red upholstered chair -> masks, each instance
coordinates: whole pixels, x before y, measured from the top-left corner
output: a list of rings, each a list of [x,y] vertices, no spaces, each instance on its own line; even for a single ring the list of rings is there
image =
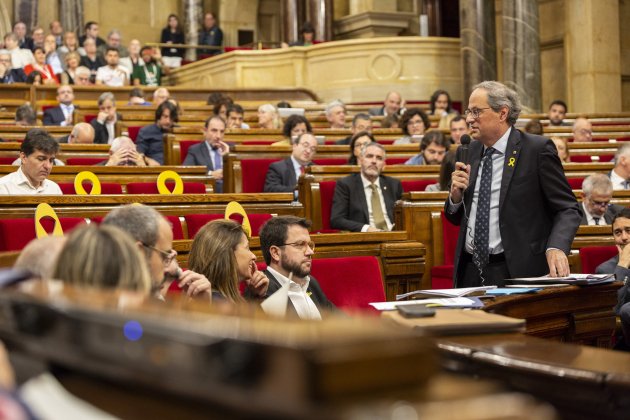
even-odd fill
[[[313,259],[311,273],[318,281],[322,289],[330,301],[340,308],[353,309],[371,309],[368,303],[386,301],[381,271],[377,257],[371,256],[362,256],[359,257]]]
[[[159,194],[158,188],[156,183],[127,183],[127,194]],[[206,189],[205,184],[201,183],[193,182],[184,182],[183,185],[184,194],[206,194]],[[166,186],[172,191],[174,187],[174,182],[166,182]]]
[[[433,266],[431,269],[431,285],[433,289],[442,289],[453,288],[454,261],[455,253],[459,232],[459,226],[454,225],[447,220],[442,211],[441,215],[441,219],[443,242],[443,248],[444,260],[443,265],[437,266]]]
[[[386,164],[389,165],[398,165],[403,164],[410,158],[404,157],[393,157],[389,158],[386,158]]]
[[[269,167],[272,163],[278,161],[278,159],[243,159],[241,162],[242,184],[242,193],[263,193],[266,174]]]
[[[127,128],[127,132],[129,136],[133,141],[135,144],[140,128],[141,130],[142,126],[130,126],[128,127]]]
[[[378,142],[383,145],[392,145],[394,143],[395,139],[380,139]]]
[[[593,246],[589,247],[582,247],[579,251],[582,269],[582,273],[591,274],[595,273],[597,266],[618,254],[617,246]]]
[[[181,223],[181,222],[178,216],[170,215],[166,215],[165,217],[169,222],[171,225],[174,240],[182,240],[186,238],[184,238],[183,229]]]
[[[580,177],[576,178],[567,178],[567,180],[570,186],[573,190],[578,190],[582,188],[582,184],[585,178],[583,177]]]
[[[267,140],[262,139],[258,140],[249,140],[241,142],[240,144],[245,145],[271,145],[271,144],[276,142],[276,140]]]
[[[322,181],[319,183],[320,191],[321,213],[322,223],[322,229],[317,233],[328,233],[337,232],[339,230],[331,229],[330,224],[330,220],[331,214],[332,204],[336,183],[336,181]]]
[[[11,165],[16,158],[17,160],[17,155],[14,157],[0,157],[0,164],[3,165]]]
[[[222,214],[188,214],[183,216],[186,222],[188,233],[188,238],[193,239],[197,232],[207,223],[213,220],[221,219],[225,216]]]
[[[192,146],[201,142],[202,141],[190,140],[183,140],[179,142],[180,146],[180,158],[182,165],[188,153],[188,149]]]
[[[25,247],[28,242],[36,237],[34,218],[21,218],[17,219],[0,219],[0,251],[18,251]],[[62,228],[66,234],[77,225],[85,223],[85,218],[59,218]],[[44,218],[41,222],[46,231],[53,232],[54,223],[52,218]]]
[[[84,122],[89,123],[94,119],[97,118],[97,115],[91,114],[88,114],[84,115]]]
[[[417,191],[425,191],[426,187],[429,185],[435,184],[438,180],[401,180],[402,187],[404,192]]]
[[[343,158],[323,158],[319,159],[314,159],[313,162],[316,165],[343,165],[347,164],[347,159]]]
[[[592,157],[589,155],[571,155],[571,162],[576,163],[589,163],[593,161]]]
[[[607,154],[603,155],[599,155],[599,162],[612,162],[614,159],[614,154]]]
[[[105,158],[83,157],[70,157],[66,159],[66,165],[73,166],[71,165],[90,166],[95,165],[99,163],[108,160]]]
[[[101,194],[123,194],[122,186],[117,183],[101,183]],[[64,195],[75,195],[76,193],[74,186],[74,183],[62,183],[58,183]],[[89,193],[92,187],[90,182],[84,182],[83,185],[85,190]]]

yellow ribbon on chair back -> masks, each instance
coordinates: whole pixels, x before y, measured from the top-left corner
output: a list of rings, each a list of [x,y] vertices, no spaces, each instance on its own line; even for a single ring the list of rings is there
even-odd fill
[[[167,170],[162,172],[159,176],[157,180],[157,184],[158,190],[160,194],[183,194],[183,183],[181,178],[177,172],[171,170]],[[172,192],[171,192],[166,185],[166,180],[172,180],[175,182],[175,186]]]
[[[54,219],[55,223],[52,234],[54,236],[64,236],[63,230],[58,217],[55,211],[49,204],[45,203],[40,203],[37,207],[35,215],[35,224],[36,234],[37,238],[45,237],[49,235],[48,233],[41,224],[41,219],[45,217],[50,217]]]
[[[230,216],[234,214],[240,214],[243,218],[242,226],[245,231],[247,236],[251,238],[251,234],[252,232],[251,227],[248,216],[243,207],[239,203],[235,201],[231,201],[226,207],[224,219],[230,220]]]
[[[101,185],[99,180],[97,176],[93,172],[89,171],[82,171],[75,176],[74,184],[75,192],[79,195],[88,195],[86,191],[83,186],[83,181],[87,180],[92,183],[92,188],[89,195],[100,195],[101,193]]]

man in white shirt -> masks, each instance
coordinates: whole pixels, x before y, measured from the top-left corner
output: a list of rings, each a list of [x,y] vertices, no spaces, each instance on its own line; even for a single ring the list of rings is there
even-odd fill
[[[325,311],[335,310],[335,306],[328,300],[315,278],[310,276],[312,260],[315,246],[309,235],[310,222],[305,219],[294,216],[277,216],[268,220],[263,226],[260,232],[261,249],[266,263],[268,267],[264,272],[269,279],[269,286],[267,292],[268,297],[288,282],[289,284],[287,313],[301,319],[320,320],[327,315]]]
[[[589,176],[582,183],[582,204],[583,215],[580,225],[610,225],[617,214],[623,207],[611,203],[613,192],[613,187],[609,177],[604,174],[597,173]]]
[[[59,144],[45,131],[41,129],[32,129],[27,132],[24,141],[21,146],[20,155],[21,167],[15,172],[0,178],[0,194],[11,195],[31,195],[35,194],[58,195],[62,194],[60,187],[54,182],[47,179],[51,172],[55,159],[56,154],[59,149]]]
[[[630,189],[630,144],[624,144],[619,147],[615,155],[615,160],[614,158],[615,165],[609,174],[609,176],[613,186],[613,190],[626,190]]]
[[[23,48],[19,48],[19,42],[17,36],[13,33],[7,33],[4,37],[5,50],[8,50],[11,55],[12,63],[12,68],[17,69],[21,69],[25,66],[29,64],[33,64],[35,62],[33,54],[31,50]]]
[[[96,85],[105,85],[113,87],[117,87],[129,85],[130,76],[127,69],[119,64],[119,53],[117,49],[109,47],[106,53],[105,58],[107,65],[98,68],[96,76]]]

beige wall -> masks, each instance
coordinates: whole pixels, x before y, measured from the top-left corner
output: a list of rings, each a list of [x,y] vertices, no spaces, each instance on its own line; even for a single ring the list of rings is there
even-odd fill
[[[622,107],[623,111],[630,111],[630,32],[628,29],[628,25],[630,22],[630,1],[626,0],[622,0],[619,4],[619,14],[620,36],[621,62],[622,88]]]
[[[558,99],[568,101],[566,82],[566,69],[565,60],[564,37],[565,32],[564,25],[564,0],[541,0],[539,3],[539,26],[541,53],[542,110],[546,111],[549,105],[553,100]]]

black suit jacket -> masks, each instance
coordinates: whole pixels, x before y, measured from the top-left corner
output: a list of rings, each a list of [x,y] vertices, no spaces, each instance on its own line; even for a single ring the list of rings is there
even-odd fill
[[[320,311],[322,318],[326,317],[326,311],[333,311],[337,309],[334,304],[330,302],[322,290],[317,281],[314,277],[310,276],[309,285],[307,289],[307,293],[310,293],[310,296],[316,306]],[[269,278],[269,285],[265,298],[269,297],[278,290],[281,286],[280,282],[267,270],[262,271]],[[296,317],[298,316],[294,305],[289,298],[287,306],[287,311],[288,317]]]
[[[204,140],[203,142],[194,145],[189,148],[187,155],[183,163],[184,166],[206,166],[208,171],[214,171],[214,165],[211,158]],[[220,193],[222,192],[223,180],[216,180],[215,185],[215,192]]]
[[[0,78],[0,83],[10,84],[11,83],[22,83],[26,82],[27,76],[22,68],[12,69],[7,72],[4,77]]]
[[[264,192],[295,192],[297,184],[295,172],[292,159],[290,157],[281,161],[275,162],[270,165],[267,172],[264,187]],[[313,165],[310,162],[307,166]]]
[[[94,129],[95,133],[94,138],[94,144],[108,144],[109,135],[105,124],[100,124],[95,117],[90,123]],[[116,128],[121,120],[122,122],[122,115],[119,113],[117,113],[117,117]]]
[[[524,133],[512,128],[506,149],[499,201],[499,229],[508,269],[511,277],[525,277],[542,276],[549,272],[545,253],[548,248],[560,249],[568,254],[582,217],[582,211],[567,181],[555,147],[552,141],[543,137]],[[475,140],[469,145],[469,157],[471,168],[469,186],[464,195],[464,206],[460,206],[457,212],[452,214],[448,212],[449,198],[445,204],[445,214],[448,220],[461,227],[456,249],[454,273],[456,286],[464,268],[460,261],[464,250],[468,219],[463,210],[470,211],[484,145]]]
[[[613,220],[617,213],[623,209],[623,207],[615,204],[611,204],[608,208],[604,214],[604,219],[608,225],[611,225]],[[584,211],[584,207],[582,207],[582,217],[580,225],[588,225],[587,215]],[[583,206],[583,202],[581,205]]]
[[[617,281],[624,282],[624,285],[618,291],[618,302],[615,308],[615,312],[619,314],[622,306],[630,301],[630,269],[618,265],[619,261],[619,255],[617,255],[599,265],[596,269],[596,274],[614,274]]]
[[[385,115],[384,110],[384,106],[380,107],[377,107],[368,109],[368,111],[369,115],[374,116],[383,116]]]
[[[59,126],[64,120],[65,122],[65,117],[62,110],[60,106],[49,108],[44,111],[43,120],[43,126]]]
[[[336,184],[333,199],[330,224],[331,228],[351,231],[360,232],[364,225],[369,225],[369,213],[366,196],[363,186],[362,179],[360,174],[354,174],[338,180]],[[381,175],[379,179],[386,206],[389,219],[393,224],[394,218],[394,203],[401,198],[403,190],[400,181],[394,178]]]

